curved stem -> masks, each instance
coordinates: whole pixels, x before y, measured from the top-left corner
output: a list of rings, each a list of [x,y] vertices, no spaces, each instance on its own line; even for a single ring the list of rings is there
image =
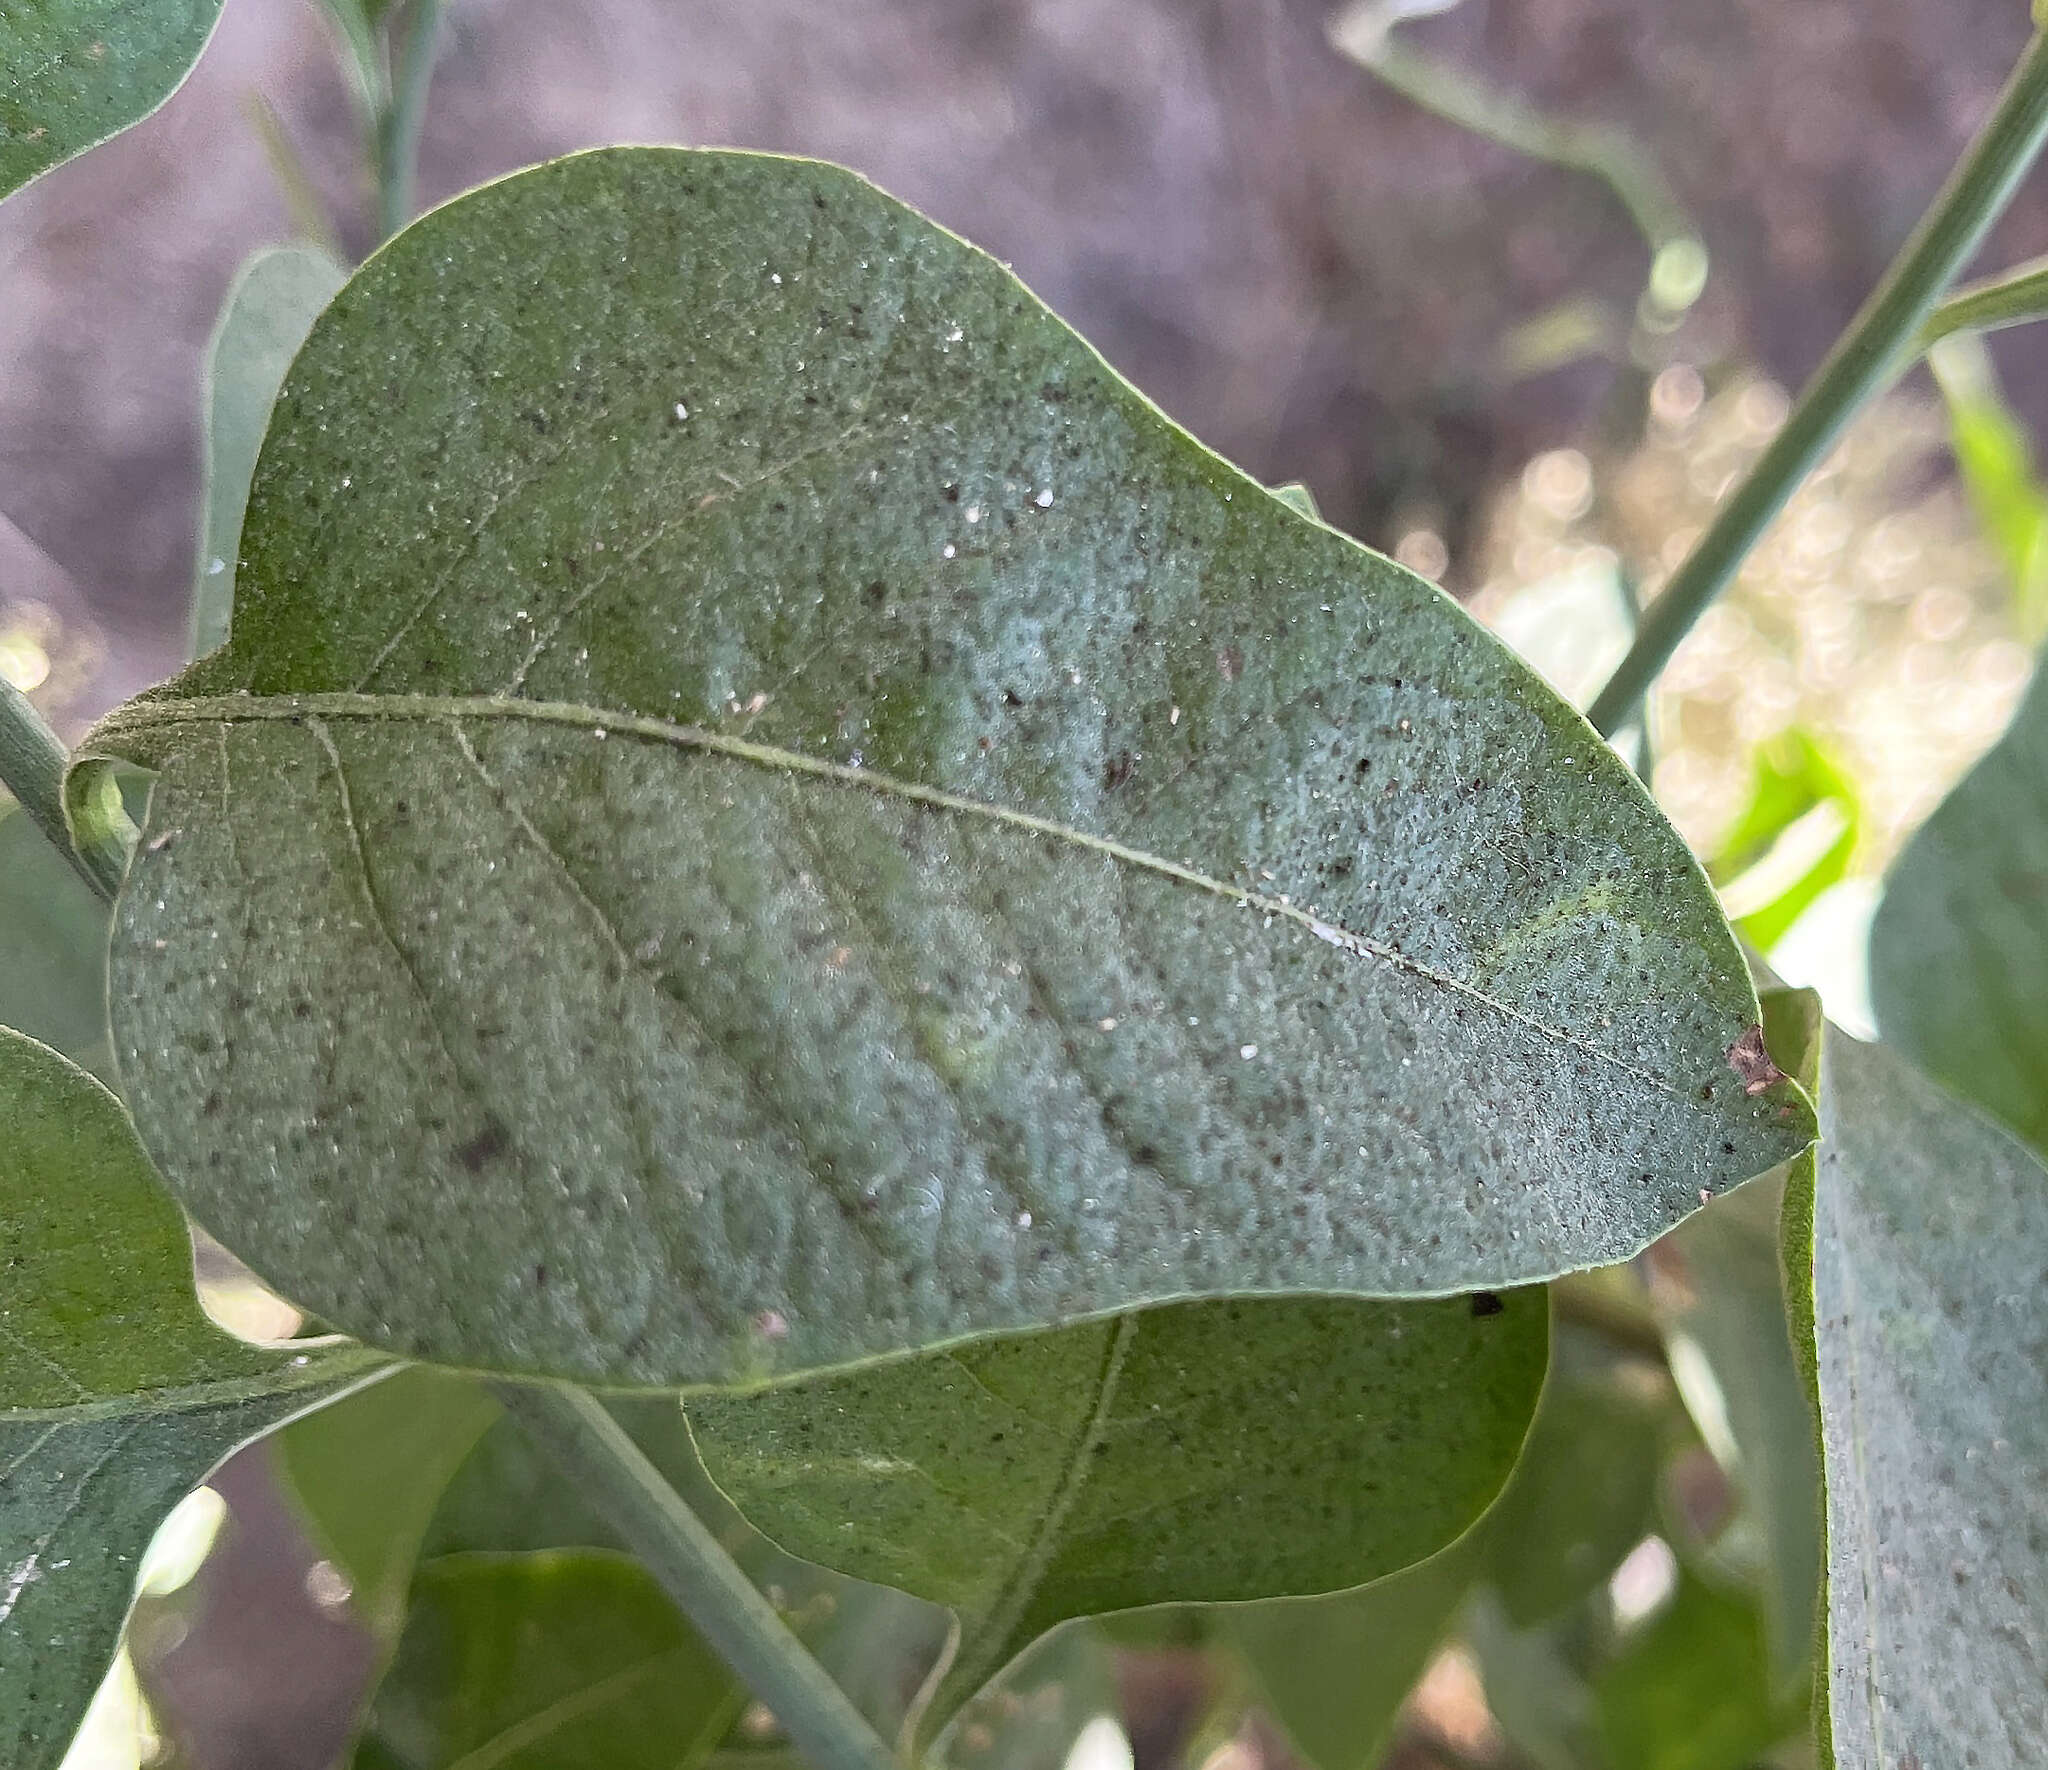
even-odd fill
[[[2029,261],[1996,278],[1969,286],[1938,304],[1921,328],[1920,343],[1924,349],[1955,333],[1993,331],[2048,317],[2048,256]]]
[[[1692,626],[1725,586],[1792,493],[1827,451],[1857,407],[1903,365],[1935,300],[1972,255],[2048,136],[2048,38],[2035,34],[1986,122],[1889,271],[1809,383],[1777,436],[1721,508],[1645,617],[1636,642],[1594,702],[1588,717],[1608,736],[1632,717],[1640,700]]]
[[[110,901],[119,884],[122,864],[117,856],[96,847],[85,853],[73,837],[65,815],[63,781],[69,758],[64,745],[26,696],[4,677],[0,677],[0,779],[24,810],[94,891]]]
[[[590,1393],[566,1385],[493,1384],[497,1397],[541,1449],[595,1504],[694,1626],[770,1710],[815,1770],[903,1770],[898,1760],[699,1519],[599,1402]]]

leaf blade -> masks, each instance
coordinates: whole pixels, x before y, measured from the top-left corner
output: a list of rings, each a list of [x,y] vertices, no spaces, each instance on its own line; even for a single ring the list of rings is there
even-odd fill
[[[103,725],[95,744],[163,764],[113,957],[113,1007],[139,1124],[193,1214],[319,1315],[428,1360],[631,1384],[741,1383],[1194,1293],[1446,1294],[1615,1258],[1809,1138],[1796,1088],[1749,1095],[1730,1059],[1757,1011],[1739,956],[1692,858],[1594,734],[1433,588],[1293,512],[1169,425],[994,263],[838,170],[747,155],[614,149],[526,173],[434,213],[391,243],[327,308],[286,384],[252,489],[234,634],[225,650]],[[158,1056],[197,1025],[237,1036],[176,1065]],[[306,1131],[280,1101],[312,1100],[322,1147],[271,1160]],[[278,979],[255,1014],[234,1004],[235,973]],[[448,350],[456,309],[479,327],[478,351]]]
[[[949,1604],[962,1619],[962,1643],[923,1723],[928,1735],[1035,1639],[1067,1619],[1164,1602],[1225,1602],[1353,1587],[1421,1560],[1464,1531],[1499,1489],[1522,1444],[1546,1365],[1547,1305],[1539,1293],[1515,1293],[1479,1314],[1467,1300],[1399,1305],[1268,1300],[1177,1305],[741,1396],[706,1396],[690,1403],[691,1424],[712,1475],[756,1524],[791,1552]]]
[[[194,64],[217,19],[221,0],[159,0],[141,7],[118,0],[65,0],[60,4],[10,8],[0,19],[0,68],[7,76],[8,98],[0,110],[0,199],[52,166],[79,154],[152,112],[170,96]]]

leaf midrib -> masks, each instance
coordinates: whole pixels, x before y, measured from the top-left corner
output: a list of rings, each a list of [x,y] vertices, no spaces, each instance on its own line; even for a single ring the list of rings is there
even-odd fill
[[[257,723],[301,724],[315,719],[459,724],[466,720],[515,720],[702,752],[788,774],[821,780],[959,815],[978,817],[1071,845],[1300,928],[1341,951],[1386,964],[1480,1005],[1523,1029],[1581,1054],[1690,1105],[1692,1092],[1573,1032],[1547,1023],[1465,981],[1284,899],[1221,880],[1182,863],[1045,817],[856,766],[838,763],[700,727],[575,703],[507,697],[325,692],[287,695],[238,694],[131,703],[103,719],[81,746],[81,755],[119,750],[117,739],[169,728]]]

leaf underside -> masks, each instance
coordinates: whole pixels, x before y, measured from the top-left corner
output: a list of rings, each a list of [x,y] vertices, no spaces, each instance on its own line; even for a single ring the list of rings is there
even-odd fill
[[[1727,1058],[1757,1012],[1735,945],[1684,846],[1590,729],[1431,586],[1290,510],[1171,426],[996,264],[840,170],[745,154],[609,149],[512,177],[426,217],[376,256],[320,318],[282,393],[251,492],[230,645],[102,726],[92,745],[162,769],[112,946],[116,1052],[143,1137],[189,1208],[295,1301],[376,1344],[443,1361],[648,1385],[748,1381],[1189,1295],[1309,1292],[1411,1297],[1520,1282],[1626,1256],[1712,1194],[1791,1155],[1811,1134],[1796,1087],[1746,1088]]]
[[[2022,1143],[1942,1092],[1894,1054],[1829,1031],[1823,1046],[1820,1097],[1825,1128],[1815,1199],[1814,1307],[1827,1493],[1829,1702],[1834,1748],[1841,1764],[1964,1763],[2004,1770],[2035,1763],[2048,1723],[2048,1331],[2040,1305],[2048,1286],[2048,1170]]]

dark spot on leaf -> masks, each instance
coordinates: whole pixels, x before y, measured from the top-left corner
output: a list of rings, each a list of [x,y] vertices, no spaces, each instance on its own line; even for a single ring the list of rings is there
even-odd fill
[[[479,1173],[488,1162],[501,1155],[509,1148],[509,1134],[503,1126],[494,1119],[488,1121],[478,1133],[455,1151],[457,1161],[469,1174]]]
[[[1472,1294],[1469,1300],[1471,1315],[1475,1318],[1484,1318],[1504,1313],[1505,1303],[1499,1295],[1488,1291],[1480,1291]]]

